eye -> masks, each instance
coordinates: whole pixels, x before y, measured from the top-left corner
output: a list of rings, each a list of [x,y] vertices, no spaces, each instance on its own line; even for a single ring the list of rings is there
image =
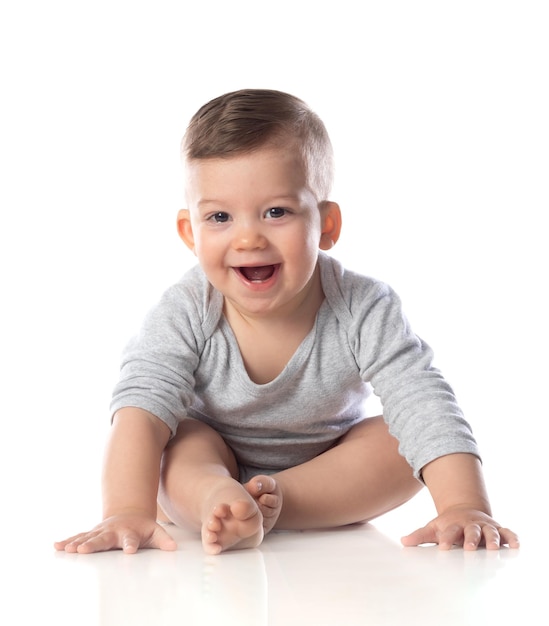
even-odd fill
[[[211,221],[217,223],[224,223],[228,221],[229,219],[229,214],[225,212],[218,212],[208,217],[208,221]]]
[[[267,210],[266,214],[265,214],[267,218],[272,219],[278,219],[285,216],[288,212],[285,208],[279,207],[274,207]]]

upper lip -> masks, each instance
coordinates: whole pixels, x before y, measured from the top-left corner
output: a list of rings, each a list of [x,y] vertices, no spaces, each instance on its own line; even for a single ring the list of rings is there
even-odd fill
[[[280,265],[280,263],[274,262],[270,262],[260,261],[262,262],[248,263],[240,263],[233,265],[232,266],[232,267],[239,268],[243,267],[247,268],[262,267],[272,266],[276,266]]]

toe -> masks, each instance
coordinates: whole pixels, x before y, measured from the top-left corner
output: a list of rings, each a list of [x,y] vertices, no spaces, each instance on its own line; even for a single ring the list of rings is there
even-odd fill
[[[253,500],[249,501],[245,500],[237,500],[231,505],[230,509],[232,514],[237,520],[244,521],[250,519],[259,514],[259,510],[256,504]]]
[[[222,528],[222,523],[219,517],[212,517],[207,521],[206,526],[206,528],[213,533],[219,532]]]
[[[259,495],[273,492],[276,488],[277,484],[274,478],[270,476],[266,475],[260,475],[253,478],[248,484],[250,487],[250,492],[257,497]]]
[[[268,493],[270,494],[263,494],[258,500],[261,505],[265,507],[274,509],[278,507],[279,503],[279,497],[275,495]]]

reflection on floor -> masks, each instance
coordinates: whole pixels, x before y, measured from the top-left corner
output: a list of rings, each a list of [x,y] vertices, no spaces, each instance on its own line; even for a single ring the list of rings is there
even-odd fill
[[[344,626],[371,624],[471,625],[523,620],[529,614],[528,624],[549,623],[542,584],[533,560],[544,563],[544,557],[527,549],[468,552],[458,549],[443,553],[433,546],[403,549],[393,536],[369,524],[334,530],[272,533],[258,550],[228,552],[216,557],[204,555],[198,537],[175,527],[169,527],[180,548],[174,553],[146,550],[132,556],[117,552],[83,556],[54,552],[49,545],[27,555],[18,548],[8,553],[10,576],[0,614],[2,624],[29,624],[52,617],[56,625],[131,626],[195,625],[286,626],[306,624]]]

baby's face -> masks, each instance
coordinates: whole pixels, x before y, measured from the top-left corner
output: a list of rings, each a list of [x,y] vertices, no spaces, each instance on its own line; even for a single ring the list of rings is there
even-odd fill
[[[251,153],[231,157],[194,160],[187,165],[187,210],[180,213],[179,228],[181,236],[196,255],[211,284],[225,295],[226,300],[245,315],[262,316],[290,312],[302,303],[312,288],[318,288],[315,270],[323,225],[323,214],[312,191],[308,188],[303,164],[299,152],[275,147],[266,147]]]

